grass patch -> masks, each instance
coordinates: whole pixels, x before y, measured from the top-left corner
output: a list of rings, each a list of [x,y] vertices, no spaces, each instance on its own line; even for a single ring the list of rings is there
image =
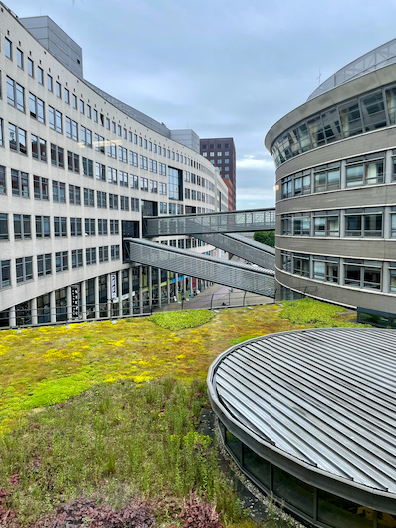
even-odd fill
[[[348,311],[344,308],[308,298],[304,298],[296,301],[286,301],[282,302],[283,308],[280,313],[280,317],[284,318],[295,324],[308,324],[313,325],[316,327],[336,327],[340,326],[345,327],[361,327],[366,325],[357,324],[347,320],[340,320],[340,315],[344,314]]]
[[[179,330],[187,328],[194,328],[202,325],[210,321],[216,314],[209,310],[203,309],[201,310],[177,311],[156,314],[151,316],[149,319],[153,322],[164,328],[171,330]]]

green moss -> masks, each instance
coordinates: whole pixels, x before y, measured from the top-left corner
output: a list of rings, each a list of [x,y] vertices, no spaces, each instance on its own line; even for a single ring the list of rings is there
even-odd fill
[[[214,312],[207,310],[191,310],[187,311],[177,311],[155,314],[148,319],[164,328],[171,330],[180,330],[186,328],[194,328],[202,325],[210,321],[215,316]]]
[[[304,298],[296,301],[286,301],[282,302],[283,308],[280,313],[280,317],[286,319],[295,324],[313,324],[317,327],[353,326],[362,326],[351,322],[339,322],[334,319],[341,314],[346,312],[346,309],[341,307],[329,304],[308,298]]]
[[[229,347],[234,346],[240,343],[259,336],[255,335],[244,335],[239,337],[238,337],[228,340],[228,345],[231,346]]]

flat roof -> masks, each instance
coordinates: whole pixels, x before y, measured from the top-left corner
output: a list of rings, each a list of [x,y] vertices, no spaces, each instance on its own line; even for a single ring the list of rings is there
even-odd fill
[[[317,472],[361,486],[396,494],[396,331],[370,328],[328,328],[302,330],[272,334],[245,342],[230,349],[217,358],[209,372],[208,381],[211,400],[230,420],[262,444]]]

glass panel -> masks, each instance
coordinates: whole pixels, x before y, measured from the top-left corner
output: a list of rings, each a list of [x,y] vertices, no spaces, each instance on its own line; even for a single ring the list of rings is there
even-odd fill
[[[325,138],[321,118],[320,116],[316,116],[308,121],[308,125],[312,144],[312,148],[315,148],[324,144],[325,144]]]
[[[314,503],[314,487],[284,472],[273,465],[273,490],[274,494],[283,499],[288,503],[312,518],[313,517]]]
[[[383,161],[381,160],[382,161],[377,161],[373,163],[367,163],[366,166],[366,172],[365,176],[367,185],[368,184],[372,184],[383,183]]]
[[[320,262],[314,261],[313,266],[313,273],[314,279],[321,280],[325,280],[325,262]]]
[[[390,125],[395,125],[396,123],[396,88],[391,88],[393,89],[389,89],[385,92],[388,111],[390,121]]]
[[[358,266],[351,265],[347,264],[349,265],[345,265],[345,284],[351,286],[360,287],[360,272],[361,268]]]
[[[329,190],[338,189],[340,186],[340,171],[341,170],[337,169],[336,170],[332,170],[327,173],[327,177],[328,181],[327,188]]]
[[[239,462],[242,462],[242,442],[234,435],[230,431],[226,430],[226,434],[225,441],[226,445],[228,446]]]
[[[342,109],[340,109],[340,115],[343,133],[346,138],[362,133],[362,126],[359,107],[357,101],[356,103]]]
[[[336,109],[332,109],[322,114],[322,120],[327,144],[328,143],[341,139],[341,131],[338,113]]]
[[[366,97],[361,98],[361,102],[364,125],[365,125],[365,131],[375,130],[386,126],[386,118],[383,97],[381,92],[376,94],[372,94]]]
[[[363,165],[355,165],[357,166],[347,167],[346,170],[346,183],[347,187],[349,187],[359,185],[363,185]]]
[[[363,215],[364,221],[364,236],[375,237],[382,237],[382,214],[375,214],[371,215]]]
[[[346,225],[345,228],[345,236],[361,236],[361,216],[359,215],[355,215],[351,216],[345,216]]]
[[[388,513],[384,512],[378,512],[377,523],[378,528],[382,527],[395,528],[396,528],[396,515],[392,515]]]
[[[381,285],[381,271],[378,269],[364,268],[364,282],[363,286],[364,288],[373,289],[380,289]]]
[[[322,173],[318,173],[314,175],[314,188],[315,192],[319,192],[327,190],[326,189],[326,173],[324,172]]]
[[[374,513],[371,509],[341,498],[318,489],[318,520],[336,528],[373,528],[373,517]]]
[[[271,466],[270,463],[259,456],[247,446],[243,444],[243,466],[255,477],[268,489],[270,489]]]

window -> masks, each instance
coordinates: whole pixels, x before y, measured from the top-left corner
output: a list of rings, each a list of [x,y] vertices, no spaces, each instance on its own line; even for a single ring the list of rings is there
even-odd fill
[[[107,208],[107,201],[106,192],[98,191],[97,192],[97,207],[100,208]]]
[[[15,240],[31,239],[31,219],[30,215],[24,215],[14,214],[14,234]]]
[[[69,138],[73,139],[74,141],[78,141],[78,123],[72,120],[68,117],[66,116],[65,120],[66,122],[66,136]]]
[[[64,251],[60,252],[56,252],[55,256],[56,264],[56,273],[62,272],[68,270],[68,251]]]
[[[167,214],[167,203],[165,202],[160,202],[160,214]]]
[[[85,145],[87,147],[92,148],[92,131],[88,129],[81,125],[80,133],[81,139],[81,143]]]
[[[0,288],[2,289],[11,286],[11,261],[9,260],[3,260],[5,261],[0,261]]]
[[[292,271],[291,262],[292,264],[292,257],[291,253],[282,251],[281,254],[281,269],[286,272],[291,273]]]
[[[27,155],[27,135],[26,131],[9,123],[9,145],[10,149],[21,154]]]
[[[377,154],[373,154],[363,157],[350,159],[346,161],[346,187],[384,183],[384,153],[379,153]]]
[[[339,236],[339,211],[320,211],[314,213],[314,236]]]
[[[383,237],[382,224],[383,211],[382,208],[366,208],[364,209],[347,209],[345,212],[345,237]]]
[[[83,168],[83,172],[84,176],[88,177],[93,178],[93,161],[89,159],[83,157],[82,160]]]
[[[305,277],[309,277],[310,273],[310,259],[309,255],[305,254],[297,254],[297,253],[293,255],[293,274],[299,275]]]
[[[53,90],[53,79],[51,75],[47,74],[47,84],[48,90],[52,92]]]
[[[0,241],[9,239],[8,228],[8,215],[3,213],[0,213]]]
[[[159,182],[159,194],[167,196],[167,184],[165,183]]]
[[[148,179],[146,178],[141,177],[140,180],[140,187],[142,191],[148,192]]]
[[[122,133],[122,129],[120,125],[118,125],[118,136],[120,136],[121,138]]]
[[[91,236],[95,236],[95,219],[92,219],[86,218],[84,223],[85,225],[85,235]]]
[[[91,119],[91,106],[87,104],[86,107],[86,114],[89,119]]]
[[[64,168],[64,150],[63,148],[53,144],[51,144],[51,164],[60,168]]]
[[[74,171],[74,172],[79,174],[79,155],[76,154],[72,152],[68,151],[68,170],[70,171]]]
[[[12,43],[9,39],[5,37],[5,53],[6,57],[10,59],[11,60],[13,59],[12,54]]]
[[[33,257],[31,256],[29,257],[25,257],[16,259],[16,273],[17,283],[27,282],[28,281],[33,280],[33,267],[32,263]]]
[[[80,113],[83,114],[84,114],[84,101],[82,100],[80,100]]]
[[[116,159],[116,144],[114,143],[109,141],[108,144],[108,153],[107,151],[108,156],[113,158]]]
[[[28,65],[28,75],[34,78],[34,62],[29,58],[27,59]]]
[[[107,220],[108,219],[98,219],[98,235],[108,235]]]
[[[148,170],[147,157],[141,155],[139,156],[140,162],[140,167],[141,169]]]
[[[137,198],[131,198],[131,211],[138,212],[139,212],[139,199]]]
[[[48,216],[36,216],[35,218],[36,230],[36,238],[50,238],[50,217]]]
[[[311,225],[310,217],[310,213],[302,213],[293,215],[293,236],[310,236],[310,223]]]
[[[396,262],[391,262],[389,263],[390,281],[390,292],[394,293],[395,291],[396,293]]]
[[[109,246],[101,246],[103,247],[99,247],[99,262],[106,262],[109,260],[108,247]]]
[[[75,94],[72,94],[72,105],[74,109],[77,109],[77,98]]]
[[[137,134],[134,134],[134,144],[137,144],[138,143],[138,139]]]
[[[282,199],[288,198],[292,197],[292,178],[293,177],[289,176],[287,177],[282,179],[281,188],[281,195]]]
[[[98,120],[98,113],[96,109],[94,109],[93,112],[94,118],[94,122],[96,122],[97,124]]]
[[[38,82],[42,85],[44,85],[44,72],[42,68],[38,66],[37,70],[38,72]]]
[[[103,154],[105,154],[104,139],[105,138],[95,133],[95,150],[102,153]]]
[[[65,217],[54,217],[54,231],[55,237],[67,237],[67,218]]]
[[[310,170],[307,170],[300,173],[296,173],[294,176],[294,195],[308,194],[311,193],[311,179]]]
[[[25,107],[24,88],[20,85],[7,76],[6,80],[7,86],[7,102],[19,110],[25,113]]]
[[[158,185],[157,181],[151,180],[150,181],[150,192],[153,193],[158,193]]]
[[[53,108],[54,107],[48,106],[49,112],[49,125],[51,129],[55,130],[59,133],[63,133],[62,122],[62,116],[61,112],[58,111]]]
[[[105,165],[96,162],[95,167],[96,179],[103,181],[106,181],[106,169]]]
[[[106,129],[109,130],[110,130],[110,119],[108,118],[106,118]]]
[[[109,183],[117,185],[117,170],[113,168],[109,167],[108,168],[108,181]]]
[[[119,235],[119,221],[117,220],[110,220],[110,235]]]
[[[126,163],[128,162],[127,158],[128,154],[128,150],[125,148],[121,146],[118,147],[119,155],[119,161]]]
[[[111,260],[118,260],[120,257],[120,246],[118,245],[111,245]]]
[[[133,189],[139,189],[139,177],[131,174],[130,177],[130,187]]]
[[[138,164],[138,157],[137,153],[130,151],[129,152],[129,159],[130,165],[136,166],[137,168]]]
[[[45,105],[44,101],[41,100],[31,93],[29,93],[29,102],[30,116],[35,119],[41,123],[45,124]]]
[[[71,255],[72,264],[72,268],[78,268],[83,266],[83,256],[82,249],[77,249],[79,250],[72,250]]]
[[[109,193],[109,209],[118,210],[118,195]]]
[[[345,285],[359,288],[379,290],[381,289],[381,263],[376,261],[370,261],[351,259],[345,259]]]
[[[71,217],[70,220],[70,232],[72,237],[77,236],[82,236],[82,220],[81,218],[77,218]]]
[[[31,139],[32,157],[40,161],[47,162],[47,146],[46,141],[32,134],[31,135]]]
[[[70,104],[70,93],[68,89],[66,88],[64,88],[64,99],[65,103]]]
[[[179,200],[183,200],[182,187],[182,171],[168,167],[168,190],[170,199]]]
[[[314,172],[314,192],[321,192],[340,188],[340,163],[335,163],[320,167],[316,168]]]
[[[113,120],[112,122],[112,132],[115,133],[116,133],[116,124]]]
[[[57,80],[56,82],[56,94],[58,98],[61,98],[62,97],[61,93],[62,93],[61,89],[61,85]]]
[[[129,211],[129,197],[124,196],[120,196],[120,209],[125,211]]]
[[[128,173],[123,171],[119,171],[119,185],[121,186],[128,187]]]
[[[94,198],[94,190],[90,189],[84,188],[84,205],[90,207],[95,207]]]
[[[150,158],[149,163],[149,168],[150,172],[157,173],[157,162],[155,160],[151,160]]]
[[[34,176],[34,198],[38,200],[44,200],[48,201],[49,199],[48,179],[46,178],[40,177],[38,176]]]
[[[12,191],[12,196],[18,196],[22,197],[29,198],[29,185],[28,174],[24,172],[13,169],[11,169]]]
[[[3,129],[3,120],[4,119],[0,118],[0,146],[4,146],[4,142]]]
[[[73,185],[69,184],[69,203],[72,204],[77,205],[81,205],[81,188],[78,186]]]
[[[320,280],[328,282],[338,283],[339,271],[339,259],[332,257],[317,256],[313,256],[313,279]]]

